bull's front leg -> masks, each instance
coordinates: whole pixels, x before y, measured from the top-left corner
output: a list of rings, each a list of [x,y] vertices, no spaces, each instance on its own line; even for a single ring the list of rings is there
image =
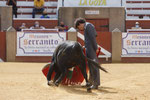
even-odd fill
[[[59,77],[55,82],[55,85],[58,86],[59,86],[59,85],[64,78],[67,72],[67,69],[64,69],[61,73]],[[65,67],[64,66],[64,68],[65,68]]]
[[[51,85],[51,84],[50,80],[51,82],[51,77],[54,70],[54,63],[53,61],[50,65],[49,70],[47,76],[47,84],[50,85]]]

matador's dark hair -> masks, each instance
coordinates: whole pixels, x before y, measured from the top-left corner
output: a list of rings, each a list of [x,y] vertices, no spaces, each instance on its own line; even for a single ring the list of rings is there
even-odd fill
[[[74,23],[75,28],[77,29],[77,27],[81,24],[85,23],[86,22],[85,19],[80,17],[81,18],[77,18]]]

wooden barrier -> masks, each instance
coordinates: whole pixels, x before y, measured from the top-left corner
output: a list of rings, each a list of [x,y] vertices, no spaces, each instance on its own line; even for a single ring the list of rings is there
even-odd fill
[[[0,32],[0,59],[3,59],[1,60],[6,61],[6,33],[4,32]]]
[[[112,33],[112,38],[111,36],[112,40],[112,62],[115,63],[121,62],[122,46],[122,32],[118,29],[117,28],[113,30]]]
[[[112,49],[111,45],[112,47],[111,43],[112,39],[111,41],[111,32],[97,32],[98,36],[97,35],[96,40],[101,49],[100,55],[98,57],[100,61],[100,63],[108,63],[109,62],[110,64],[111,60],[111,55]],[[84,34],[83,36],[84,33],[82,32],[77,34],[79,35],[78,36],[77,41],[81,43],[81,45],[84,45],[84,40],[83,42],[84,38]]]
[[[9,62],[15,62],[16,51],[16,47],[17,43],[16,40],[17,42],[16,37],[16,30],[11,26],[7,29],[6,36],[6,61]]]

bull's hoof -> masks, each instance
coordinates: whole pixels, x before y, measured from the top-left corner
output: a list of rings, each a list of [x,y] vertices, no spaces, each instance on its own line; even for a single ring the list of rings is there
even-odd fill
[[[55,84],[54,82],[55,86],[57,86],[58,88],[59,84],[60,83],[55,82]]]
[[[50,80],[49,82],[48,80],[47,85],[51,86],[52,84]]]
[[[90,87],[92,85],[90,83],[86,83],[86,87]]]
[[[87,91],[88,93],[92,93],[92,89],[89,87],[88,86]]]

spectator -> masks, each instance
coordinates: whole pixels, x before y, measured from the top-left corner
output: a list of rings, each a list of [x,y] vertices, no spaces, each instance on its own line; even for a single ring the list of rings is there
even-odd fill
[[[23,29],[29,29],[26,27],[26,23],[21,23],[23,24],[19,27],[18,31],[21,31]]]
[[[8,0],[6,3],[6,5],[11,5],[12,7],[13,13],[15,16],[16,19],[17,17],[17,1],[15,0]]]
[[[132,27],[132,29],[141,29],[140,25],[139,27],[139,22],[135,22],[135,27]]]
[[[44,9],[44,0],[34,0],[34,6],[32,14],[32,18],[35,18],[35,14],[38,13],[43,13]]]
[[[41,17],[39,18],[50,18],[48,15],[46,10],[44,10]]]
[[[40,25],[38,21],[36,21],[34,25],[35,26],[30,27],[30,29],[45,29],[45,27],[41,26]]]
[[[139,19],[143,19],[143,15],[141,15],[140,14]]]
[[[55,27],[58,28],[59,31],[67,31],[68,30],[68,26],[65,25],[63,21],[61,21],[60,24],[60,26]]]

